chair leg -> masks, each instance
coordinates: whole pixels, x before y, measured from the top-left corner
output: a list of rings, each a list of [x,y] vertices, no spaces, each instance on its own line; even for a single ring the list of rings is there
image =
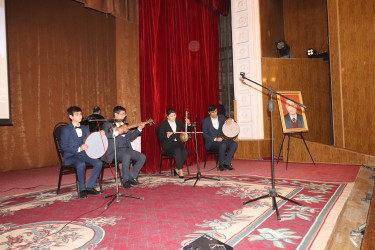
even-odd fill
[[[60,190],[62,175],[62,169],[60,166],[60,170],[58,183],[57,194],[59,194]]]
[[[80,191],[79,187],[78,180],[77,170],[75,169],[76,183],[76,188],[78,195],[79,200],[81,198],[80,195]]]
[[[174,176],[174,171],[173,171],[175,168],[175,160],[174,163],[172,167],[172,160],[174,159],[171,158],[169,159],[171,171],[171,176]]]
[[[160,163],[160,167],[159,174],[161,174],[162,168],[162,163],[163,157],[161,154]]]
[[[204,168],[206,167],[207,155],[208,155],[206,151],[205,157]]]
[[[219,171],[219,160],[218,157],[219,159],[218,153],[215,153],[215,155],[216,167]]]
[[[104,167],[102,167],[101,173],[99,177],[99,185],[100,191],[102,194],[103,191],[102,184],[104,176]]]
[[[187,160],[185,161],[186,163],[188,174],[189,176],[190,174],[188,162]]]
[[[121,183],[122,183],[122,179],[123,180],[121,168],[120,167],[118,162],[117,166],[118,170],[117,168],[119,178]],[[129,171],[130,173],[130,168]]]

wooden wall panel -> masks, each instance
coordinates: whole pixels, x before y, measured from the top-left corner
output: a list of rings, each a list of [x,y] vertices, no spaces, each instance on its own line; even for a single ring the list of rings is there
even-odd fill
[[[326,0],[284,0],[283,3],[284,23],[285,39],[290,46],[292,55],[297,58],[307,58],[305,53],[308,48],[313,48],[320,52],[328,50],[328,42],[327,5]]]
[[[0,127],[2,138],[0,145],[1,172],[12,170],[50,166],[58,163],[56,152],[52,136],[52,129],[57,122],[69,120],[66,110],[70,105],[79,105],[83,110],[84,115],[90,115],[95,104],[102,107],[104,116],[109,116],[113,107],[116,103],[115,48],[115,21],[113,17],[85,8],[80,3],[69,0],[14,0],[6,2],[6,9],[8,36],[9,71],[10,79],[11,107],[13,127]]]
[[[363,164],[371,166],[375,166],[375,156],[349,150],[329,145],[324,145],[324,144],[306,141],[306,142],[314,160],[317,163],[347,164],[351,164],[358,165]],[[298,138],[291,137],[290,145],[289,162],[304,162],[311,163],[312,161],[310,157],[302,140]],[[287,148],[284,146],[283,151],[284,162],[286,160],[287,154]]]
[[[263,85],[268,87],[272,86],[275,91],[301,91],[304,104],[307,106],[306,112],[306,116],[309,129],[309,133],[303,134],[306,140],[328,144],[330,143],[330,114],[329,93],[328,70],[328,63],[324,62],[320,59],[290,59],[268,58],[262,58],[262,69]],[[280,147],[283,135],[279,111],[276,97],[274,96],[274,131],[275,143],[276,149]],[[268,94],[264,94],[263,102],[264,106],[264,123],[265,139],[271,138],[270,121],[270,114],[267,107],[269,98]]]
[[[234,158],[239,159],[249,159],[256,160],[265,158],[270,157],[271,153],[271,140],[267,139],[265,140],[255,140],[237,141],[238,145],[238,148],[234,157]]]
[[[139,30],[138,32],[139,25],[122,19],[116,19],[116,68],[117,94],[117,104],[124,106],[127,110],[127,118],[130,125],[141,121],[140,92],[139,75]]]
[[[284,28],[283,5],[283,0],[259,0],[260,23],[261,27],[260,26],[261,34],[261,43],[262,57],[278,57],[276,50],[275,42],[285,38],[284,33]]]
[[[335,82],[336,86],[341,84],[343,121],[345,148],[371,155],[375,155],[375,135],[372,131],[375,126],[375,118],[373,109],[374,105],[373,98],[375,94],[374,76],[375,60],[373,48],[375,43],[375,14],[375,1],[360,0],[355,2],[347,0],[337,1],[339,45],[341,83]]]
[[[331,80],[332,102],[333,129],[334,143],[335,146],[343,148],[345,147],[344,133],[343,112],[342,102],[341,79],[341,66],[340,45],[338,23],[339,25],[338,15],[338,11],[337,0],[327,0],[328,16],[329,29],[330,45],[330,72]]]

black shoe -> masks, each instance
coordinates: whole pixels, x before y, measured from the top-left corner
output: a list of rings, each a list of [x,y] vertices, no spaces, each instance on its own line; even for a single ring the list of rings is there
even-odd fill
[[[224,171],[228,169],[224,167],[226,166],[224,165],[219,165],[219,169],[220,171]]]
[[[87,199],[87,195],[86,190],[82,190],[84,191],[80,191],[79,194],[79,199],[83,199],[81,200],[86,199]]]
[[[128,189],[132,188],[131,187],[131,185],[130,181],[125,181],[123,184],[123,188]]]
[[[100,195],[100,192],[96,190],[93,188],[87,188],[86,190],[86,194],[89,195]]]
[[[135,179],[132,180],[129,180],[129,181],[132,186],[136,186],[142,184],[140,183]]]
[[[177,176],[181,179],[185,178],[184,177],[184,175],[179,175],[175,169],[174,172],[174,176]]]
[[[229,170],[234,170],[234,168],[230,165],[223,164],[225,165],[223,165],[224,167],[225,168]]]

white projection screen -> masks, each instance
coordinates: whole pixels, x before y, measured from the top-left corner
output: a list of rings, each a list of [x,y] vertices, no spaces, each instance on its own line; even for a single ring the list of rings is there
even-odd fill
[[[8,70],[7,47],[6,22],[5,13],[5,0],[0,0],[0,125],[12,125],[11,119],[10,108],[10,100],[9,83]]]

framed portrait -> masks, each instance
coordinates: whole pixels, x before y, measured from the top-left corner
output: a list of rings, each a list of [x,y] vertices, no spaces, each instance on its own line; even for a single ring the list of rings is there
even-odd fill
[[[281,96],[277,95],[279,111],[280,111],[280,115],[283,131],[283,133],[306,132],[308,131],[308,127],[304,108],[293,102]],[[303,104],[302,96],[300,91],[281,91],[277,92],[299,103]]]

